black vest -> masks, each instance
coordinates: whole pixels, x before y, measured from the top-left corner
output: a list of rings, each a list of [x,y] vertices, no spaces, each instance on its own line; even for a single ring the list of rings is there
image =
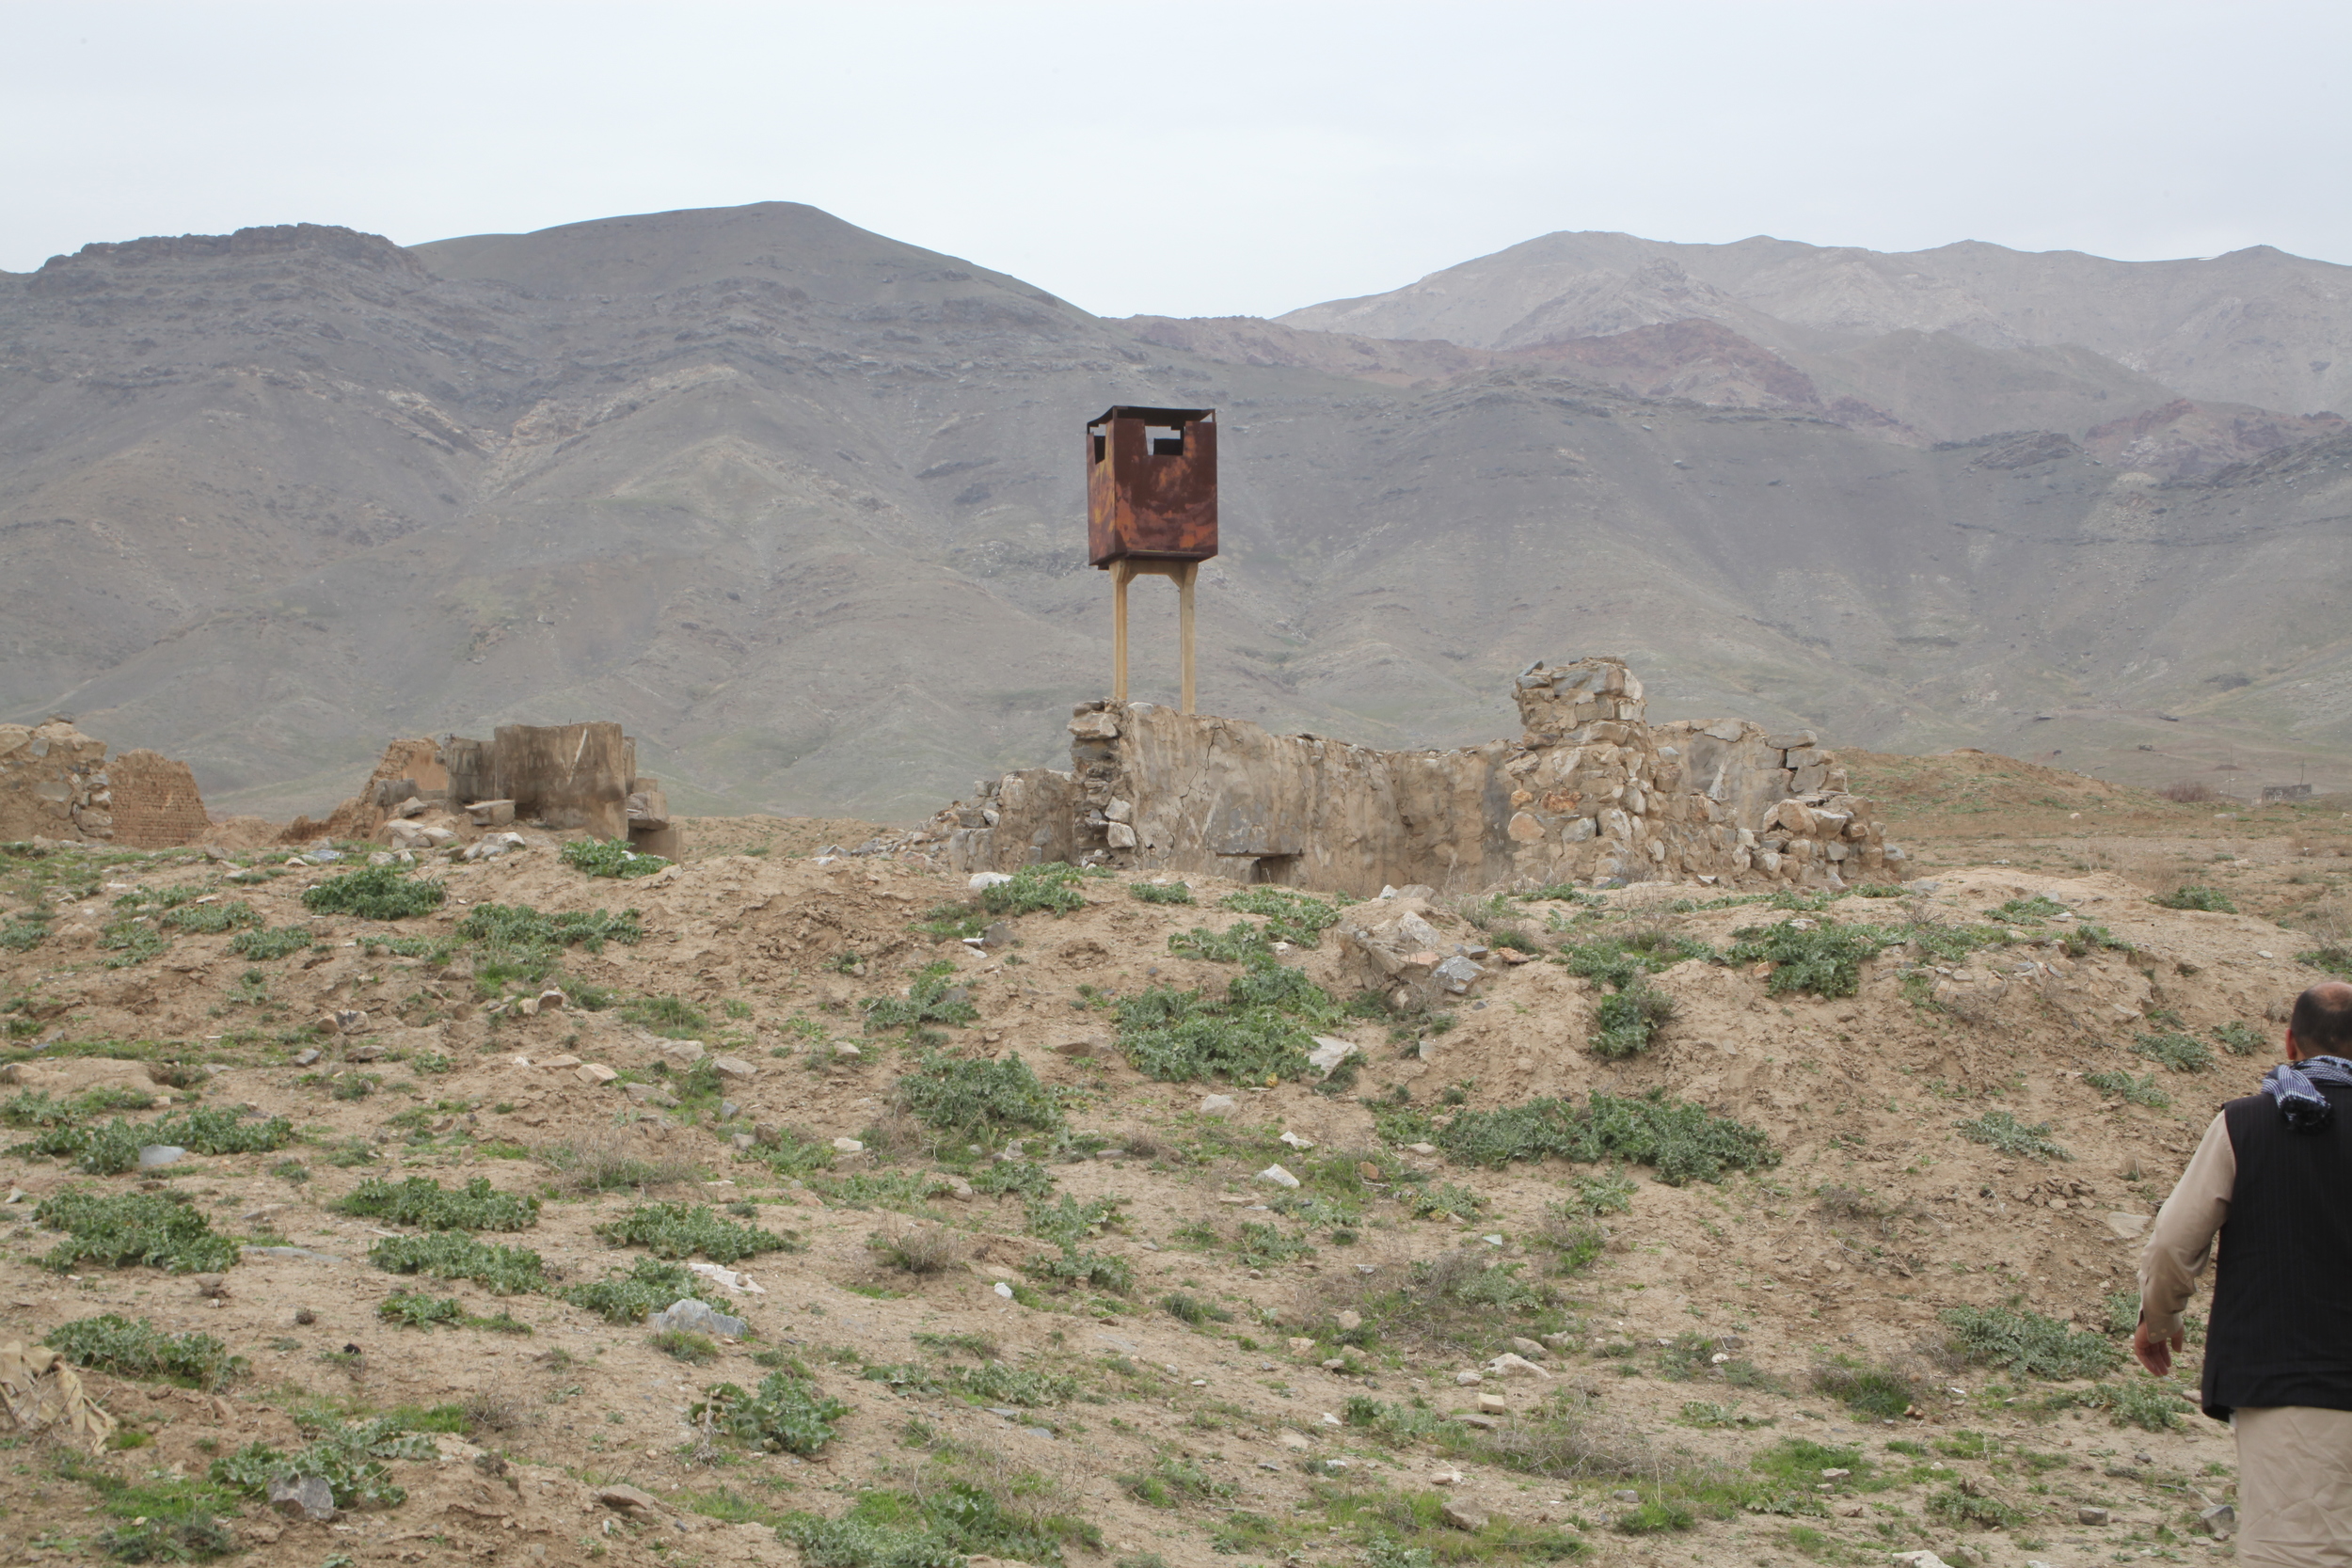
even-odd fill
[[[2215,1262],[2213,1312],[2202,1375],[2202,1404],[2208,1416],[2226,1420],[2234,1408],[2300,1406],[2352,1410],[2352,1088],[2320,1085],[2337,1112],[2328,1128],[2312,1133],[2290,1131],[2272,1099],[2261,1093],[2231,1101],[2222,1108],[2236,1161],[2236,1177]]]

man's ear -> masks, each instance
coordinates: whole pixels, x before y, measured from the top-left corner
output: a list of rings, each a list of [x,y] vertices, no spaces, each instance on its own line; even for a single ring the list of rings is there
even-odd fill
[[[2291,1027],[2285,1032],[2284,1042],[2287,1061],[2293,1062],[2302,1060],[2304,1053],[2300,1048],[2294,1032]]]

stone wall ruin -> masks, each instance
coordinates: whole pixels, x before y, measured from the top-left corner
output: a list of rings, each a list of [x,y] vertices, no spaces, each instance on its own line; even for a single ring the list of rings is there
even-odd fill
[[[71,721],[59,716],[37,727],[0,723],[0,841],[43,839],[112,844],[146,850],[201,841],[210,822],[188,766],[146,750],[126,751],[108,764],[105,743],[79,731]]]
[[[501,725],[489,742],[456,736],[393,739],[358,795],[344,800],[325,824],[297,823],[286,835],[381,838],[393,823],[434,813],[479,817],[471,826],[501,825],[516,819],[557,831],[582,830],[600,839],[625,839],[638,851],[675,859],[681,847],[660,780],[636,773],[635,743],[614,721],[595,721],[559,726]]]
[[[1416,882],[1453,893],[1617,879],[1841,887],[1857,880],[1899,879],[1904,858],[1812,731],[1779,736],[1745,720],[1647,723],[1642,685],[1620,659],[1595,657],[1556,667],[1534,664],[1516,680],[1523,736],[1466,750],[1386,752],[1311,735],[1276,736],[1255,724],[1143,703],[1086,705],[1071,720],[1072,769],[1025,769],[982,784],[975,800],[949,807],[933,824],[956,870],[1003,870],[1055,860],[1151,871],[1193,872],[1366,895]]]

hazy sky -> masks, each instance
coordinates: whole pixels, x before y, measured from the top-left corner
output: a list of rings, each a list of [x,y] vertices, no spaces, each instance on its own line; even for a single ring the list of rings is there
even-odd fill
[[[2256,243],[2352,262],[2343,90],[2352,68],[2352,6],[2260,3],[1814,4],[1032,4],[751,6],[665,4],[39,4],[0,0],[8,66],[0,114],[0,269],[27,270],[87,242],[302,220],[350,225],[406,243],[672,208],[795,198],[876,230],[1020,276],[1099,313],[1263,314],[1395,285],[1553,230],[1604,229],[1677,241],[1728,241],[1753,234],[1898,250],[1971,239],[2137,259],[2210,254]]]

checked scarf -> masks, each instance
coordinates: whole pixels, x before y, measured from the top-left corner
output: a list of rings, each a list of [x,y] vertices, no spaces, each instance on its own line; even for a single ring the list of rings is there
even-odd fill
[[[2316,1086],[2319,1083],[2352,1087],[2352,1060],[2333,1055],[2322,1055],[2273,1067],[2265,1075],[2261,1088],[2275,1101],[2289,1128],[2296,1132],[2318,1132],[2329,1126],[2333,1113],[2333,1106]]]

